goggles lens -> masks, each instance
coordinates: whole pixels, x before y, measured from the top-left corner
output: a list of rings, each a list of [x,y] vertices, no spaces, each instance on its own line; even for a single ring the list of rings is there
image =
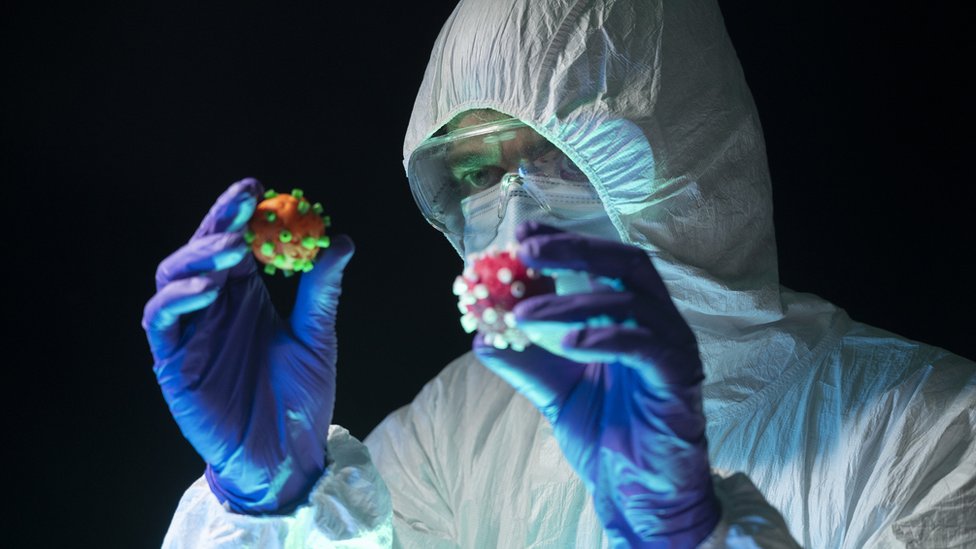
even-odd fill
[[[558,216],[559,212],[552,207],[552,196],[559,193],[562,183],[589,184],[585,176],[565,154],[539,134],[517,119],[507,119],[460,129],[442,136],[429,139],[412,154],[408,167],[408,176],[414,197],[427,220],[440,230],[456,235],[464,234],[465,215],[463,204],[466,198],[484,193],[496,195],[499,219],[503,216],[507,202],[513,193],[524,192],[533,198],[547,212]]]

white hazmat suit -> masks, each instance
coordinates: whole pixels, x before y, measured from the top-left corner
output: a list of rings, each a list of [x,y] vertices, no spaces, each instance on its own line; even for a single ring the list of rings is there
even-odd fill
[[[769,178],[758,116],[715,0],[571,1],[495,0],[461,2],[445,25],[433,49],[405,139],[404,158],[445,123],[467,109],[493,109],[521,119],[568,154],[595,186],[619,239],[649,251],[678,308],[697,335],[706,376],[703,393],[711,464],[718,473],[715,488],[723,507],[722,521],[705,545],[792,547],[976,547],[976,365],[962,357],[855,322],[831,303],[778,285]],[[423,388],[413,403],[391,414],[366,439],[365,448],[337,426],[329,438],[330,467],[305,506],[288,517],[249,517],[226,512],[201,478],[184,495],[163,545],[170,547],[368,547],[395,544],[409,547],[600,547],[608,544],[584,486],[566,463],[546,421],[533,406],[466,353]]]

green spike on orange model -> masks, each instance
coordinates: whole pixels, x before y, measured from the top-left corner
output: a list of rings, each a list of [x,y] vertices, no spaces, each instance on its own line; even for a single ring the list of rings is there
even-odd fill
[[[312,271],[317,253],[330,245],[330,238],[325,231],[331,224],[331,220],[324,212],[324,208],[320,202],[310,203],[302,189],[296,188],[286,195],[270,189],[264,193],[264,200],[258,204],[244,234],[244,240],[251,248],[257,260],[262,263],[266,274],[273,275],[280,271],[287,277],[297,272],[302,273]],[[316,214],[306,216],[310,210]]]

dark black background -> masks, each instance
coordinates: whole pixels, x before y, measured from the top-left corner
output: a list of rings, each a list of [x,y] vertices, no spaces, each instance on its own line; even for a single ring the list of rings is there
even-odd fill
[[[2,164],[6,220],[4,405],[7,524],[19,546],[157,547],[183,489],[202,472],[203,464],[179,433],[157,389],[140,321],[157,262],[185,242],[215,197],[232,181],[251,175],[280,190],[298,186],[326,205],[338,230],[352,235],[359,249],[347,272],[339,323],[341,361],[335,420],[362,438],[386,413],[408,402],[425,381],[468,347],[448,288],[461,263],[445,240],[425,223],[411,200],[401,164],[402,137],[431,46],[454,1],[384,4],[364,2],[222,3],[201,2],[3,3],[0,25],[3,64]],[[846,308],[854,318],[976,358],[970,313],[976,303],[972,289],[972,89],[964,87],[974,56],[967,17],[953,9],[927,4],[876,9],[848,4],[770,1],[721,3],[764,124],[774,188],[781,274],[784,285],[822,295]],[[271,280],[276,301],[287,308],[294,282]]]

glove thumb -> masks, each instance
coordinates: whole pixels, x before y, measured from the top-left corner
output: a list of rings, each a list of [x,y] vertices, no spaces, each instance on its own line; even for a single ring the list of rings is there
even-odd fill
[[[344,269],[353,255],[355,248],[351,239],[345,235],[338,235],[333,238],[330,246],[321,252],[312,271],[302,275],[290,320],[293,332],[297,338],[311,350],[334,361],[336,350],[335,319],[341,288],[341,283]]]
[[[483,365],[507,382],[541,411],[553,423],[558,415],[558,410],[567,394],[583,375],[585,366],[552,354],[540,347],[531,345],[521,352],[508,349],[497,349],[483,341],[482,336],[478,335],[474,337],[473,350],[476,356]]]

